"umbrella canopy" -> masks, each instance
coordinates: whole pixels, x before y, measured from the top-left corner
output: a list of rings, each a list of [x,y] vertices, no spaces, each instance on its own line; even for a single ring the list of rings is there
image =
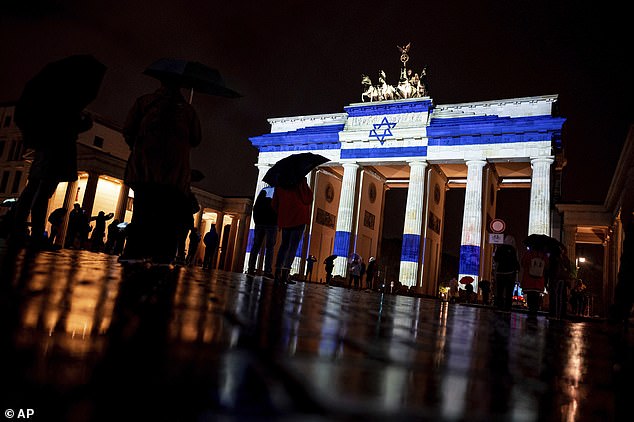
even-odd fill
[[[338,255],[334,254],[332,255],[331,255],[326,258],[325,257],[324,263],[327,263],[329,261],[333,261],[338,257],[336,256]]]
[[[96,98],[107,67],[90,55],[73,55],[47,65],[26,84],[16,106],[15,119],[16,123],[21,130],[28,130],[34,126],[40,126],[45,124],[45,119],[56,119],[58,115],[66,113],[79,113],[91,102]]]
[[[164,58],[156,61],[146,68],[143,73],[160,80],[176,80],[184,88],[190,88],[197,92],[205,94],[230,98],[236,98],[242,95],[227,87],[218,70],[207,66],[199,62],[180,59],[168,58]]]
[[[301,153],[291,155],[280,160],[271,167],[264,176],[263,181],[274,187],[278,186],[287,187],[291,187],[297,185],[311,170],[320,165],[329,161],[329,159],[321,155],[310,153]]]
[[[559,254],[563,244],[557,240],[549,236],[542,234],[531,234],[523,241],[524,245],[529,248],[534,249],[540,250],[547,253],[555,254]]]
[[[459,282],[462,284],[470,284],[474,282],[474,278],[470,276],[463,276],[460,280]]]

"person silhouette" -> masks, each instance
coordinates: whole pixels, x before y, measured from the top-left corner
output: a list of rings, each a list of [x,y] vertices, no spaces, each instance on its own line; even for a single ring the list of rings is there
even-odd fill
[[[26,241],[24,237],[27,218],[31,214],[31,237],[29,247],[35,250],[47,247],[47,240],[44,235],[48,202],[60,182],[71,182],[77,180],[77,148],[76,143],[79,134],[90,129],[93,125],[92,116],[83,110],[95,97],[106,70],[105,66],[87,55],[76,55],[51,63],[27,83],[15,109],[15,121],[23,136],[23,143],[26,148],[33,150],[33,159],[29,171],[27,184],[18,199],[15,210],[11,243],[20,246]]]
[[[104,243],[103,239],[106,234],[106,222],[114,217],[114,213],[105,214],[105,211],[99,211],[98,215],[90,218],[90,220],[95,221],[95,227],[93,228],[90,240],[91,240],[91,250],[97,252],[102,251],[104,247]]]
[[[273,197],[272,206],[278,215],[277,225],[282,230],[282,238],[280,247],[276,259],[275,282],[281,282],[289,284],[296,284],[289,277],[291,266],[305,229],[306,225],[310,223],[310,208],[313,198],[313,193],[311,189],[308,185],[305,178],[302,178],[298,185],[287,187],[280,186],[276,187]]]
[[[247,273],[251,275],[255,274],[255,269],[257,258],[263,245],[265,250],[264,269],[264,276],[272,279],[272,267],[274,251],[277,235],[277,213],[272,207],[272,197],[268,195],[267,189],[262,189],[258,195],[253,208],[253,217],[255,225],[254,230],[253,242],[249,257]]]
[[[203,262],[203,269],[212,269],[213,263],[213,258],[215,254],[219,242],[219,238],[216,229],[215,225],[212,225],[209,231],[205,235],[203,239],[203,243],[205,244],[205,250]]]
[[[131,109],[124,125],[123,133],[131,152],[127,163],[124,181],[135,193],[132,221],[128,228],[128,236],[121,262],[128,262],[148,258],[159,264],[171,263],[176,253],[179,236],[182,231],[182,222],[191,219],[191,202],[190,198],[191,186],[190,150],[201,143],[201,131],[199,119],[194,109],[183,97],[177,80],[165,77],[161,81],[161,87],[156,91],[138,98]]]
[[[89,114],[76,113],[60,113],[54,121],[49,122],[50,133],[40,133],[27,130],[23,131],[24,143],[34,151],[33,160],[29,172],[27,185],[21,193],[17,202],[14,217],[14,238],[19,244],[25,241],[21,237],[25,230],[27,217],[31,214],[31,249],[41,249],[47,246],[43,235],[45,226],[46,214],[48,203],[60,182],[71,182],[77,180],[77,158],[76,141],[79,134],[88,130],[92,127],[92,119]],[[52,140],[28,139],[31,137],[44,137]]]

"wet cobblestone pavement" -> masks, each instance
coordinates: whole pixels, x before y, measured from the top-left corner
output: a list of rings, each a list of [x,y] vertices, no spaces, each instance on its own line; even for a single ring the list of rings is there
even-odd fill
[[[227,272],[206,272],[199,268],[167,268],[123,267],[110,255],[64,250],[6,257],[1,286],[2,366],[2,408],[6,417],[30,414],[30,420],[109,421],[299,420],[304,421],[355,420],[597,421],[632,420],[633,331],[599,321],[556,321],[519,313],[499,313],[487,308],[456,305],[433,300],[360,291],[309,283],[278,287],[270,280]]]

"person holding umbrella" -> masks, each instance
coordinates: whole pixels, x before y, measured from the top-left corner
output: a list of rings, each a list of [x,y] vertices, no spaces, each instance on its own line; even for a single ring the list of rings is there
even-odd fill
[[[104,65],[89,55],[74,55],[49,64],[26,84],[15,110],[15,121],[22,133],[24,145],[35,152],[29,172],[27,185],[17,201],[11,238],[14,245],[20,245],[25,241],[24,237],[27,217],[31,214],[31,243],[29,247],[36,250],[48,247],[44,232],[48,202],[60,182],[77,180],[77,150],[76,143],[79,134],[92,128],[92,117],[84,111],[85,107],[95,99],[106,69]]]
[[[123,129],[125,139],[131,150],[126,169],[124,180],[125,184],[133,189],[135,194],[134,209],[131,223],[128,228],[128,237],[125,249],[120,261],[125,262],[149,258],[154,262],[161,264],[170,264],[175,255],[183,221],[191,221],[190,181],[191,183],[190,150],[201,143],[201,131],[199,119],[194,109],[182,96],[178,79],[164,75],[159,89],[153,93],[144,95],[137,99],[129,113]]]
[[[310,223],[310,211],[313,198],[313,194],[304,177],[296,185],[287,187],[285,186],[277,186],[273,195],[272,207],[278,213],[277,224],[282,233],[281,244],[277,254],[275,276],[275,282],[283,282],[287,284],[294,284],[295,282],[289,279],[289,273],[298,247],[304,232],[306,225]]]
[[[295,284],[289,278],[290,269],[305,228],[310,222],[313,193],[306,181],[306,176],[312,169],[330,160],[318,154],[308,153],[293,154],[278,161],[269,169],[263,178],[264,182],[275,188],[272,205],[278,216],[277,221],[278,228],[282,230],[282,241],[276,259],[275,282],[281,281],[290,284]]]

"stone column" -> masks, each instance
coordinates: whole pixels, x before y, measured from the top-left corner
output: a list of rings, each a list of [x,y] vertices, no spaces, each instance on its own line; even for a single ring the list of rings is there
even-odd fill
[[[67,183],[67,186],[62,207],[67,210],[58,236],[55,241],[55,245],[63,246],[65,242],[66,235],[68,226],[68,221],[71,210],[72,211],[75,200],[77,189],[78,182],[76,180]]]
[[[221,244],[224,226],[224,219],[225,213],[220,211],[216,211],[216,222],[215,224],[218,237],[218,245],[216,249],[216,253],[214,258],[212,264],[211,264],[214,269],[218,269],[220,262]]]
[[[256,164],[259,172],[256,187],[255,193],[253,201],[253,206],[255,203],[255,201],[260,191],[266,186],[269,185],[263,181],[264,176],[271,167],[271,164]],[[253,243],[254,231],[255,223],[252,214],[250,221],[249,230],[244,261],[243,270],[246,273],[248,269],[248,263],[251,250]]]
[[[477,293],[477,284],[480,268],[480,253],[482,238],[482,199],[483,177],[483,169],[486,164],[485,160],[471,160],[466,163],[468,168],[467,181],[465,196],[464,210],[460,251],[459,280],[464,276],[470,276],[474,278],[473,288]]]
[[[119,220],[120,222],[124,221],[127,205],[129,194],[130,188],[123,184],[121,184],[116,210],[114,218]]]
[[[550,235],[550,169],[551,165],[555,160],[551,157],[540,157],[531,159],[532,172],[529,217],[528,235],[533,234],[541,234]]]
[[[406,206],[404,225],[400,266],[399,281],[406,286],[416,286],[416,282],[419,268],[419,258],[422,226],[424,209],[425,177],[427,165],[427,161],[414,161],[409,163],[411,169],[410,174]]]
[[[360,166],[356,163],[343,163],[344,171],[337,218],[336,231],[334,245],[334,254],[338,255],[334,263],[333,276],[337,275],[345,277],[347,272],[347,261],[348,257],[351,252],[351,244],[354,213],[354,209],[356,194],[357,176]]]
[[[89,172],[88,178],[82,203],[82,207],[85,211],[88,216],[91,216],[93,212],[93,208],[96,194],[97,186],[99,179],[99,174],[93,172]]]

